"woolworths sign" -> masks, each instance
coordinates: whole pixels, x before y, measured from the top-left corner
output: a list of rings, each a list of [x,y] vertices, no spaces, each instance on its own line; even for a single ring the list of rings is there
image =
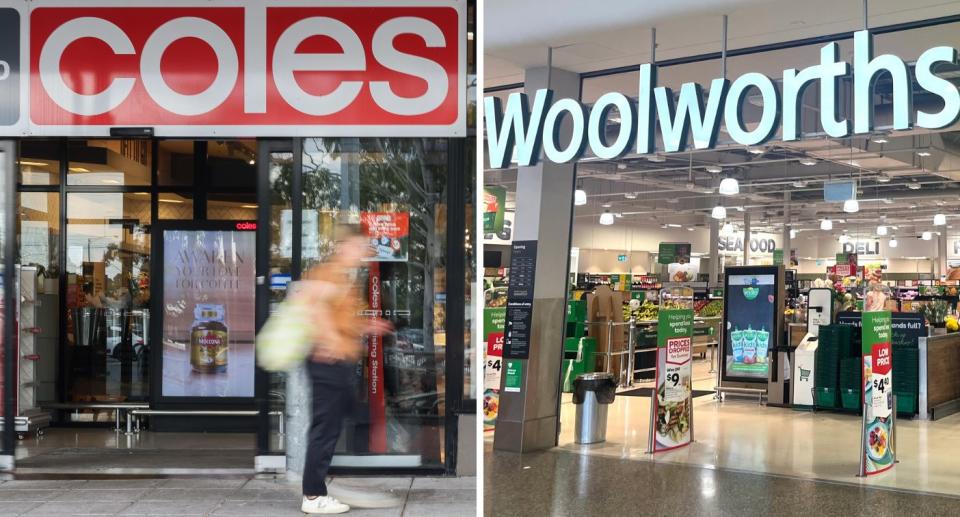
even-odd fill
[[[636,103],[621,92],[610,92],[601,96],[588,111],[578,100],[567,98],[555,100],[550,89],[536,91],[531,107],[526,93],[512,93],[503,108],[498,97],[485,97],[484,102],[489,157],[492,168],[508,167],[514,152],[519,165],[526,166],[538,163],[541,147],[547,160],[562,163],[578,159],[588,144],[593,154],[602,159],[613,159],[632,151],[641,155],[655,152],[655,122],[659,121],[664,153],[688,149],[688,132],[695,150],[715,147],[722,117],[727,132],[734,142],[747,146],[760,144],[772,138],[781,125],[783,142],[800,139],[800,104],[804,90],[816,81],[820,84],[819,107],[820,124],[830,137],[841,138],[874,131],[872,96],[874,83],[881,74],[891,74],[893,86],[892,129],[906,130],[916,126],[929,129],[942,129],[955,123],[960,115],[960,93],[954,85],[934,73],[938,66],[957,63],[957,50],[947,46],[931,47],[919,57],[913,70],[899,57],[888,54],[874,56],[872,36],[867,30],[854,34],[853,81],[853,120],[840,119],[838,89],[840,78],[851,75],[851,63],[839,60],[839,45],[833,42],[820,49],[820,63],[801,70],[787,69],[782,72],[782,91],[771,78],[759,73],[745,73],[731,82],[724,78],[713,79],[706,97],[699,83],[683,83],[677,101],[671,88],[656,86],[656,66],[648,64],[641,65]],[[922,89],[943,99],[937,112],[912,110],[913,79]],[[751,90],[756,90],[762,98],[762,113],[758,123],[750,128],[742,121],[743,103]],[[615,108],[620,114],[619,133],[612,139],[605,134],[606,118]],[[572,123],[572,137],[566,142],[558,142],[560,123],[566,117]]]

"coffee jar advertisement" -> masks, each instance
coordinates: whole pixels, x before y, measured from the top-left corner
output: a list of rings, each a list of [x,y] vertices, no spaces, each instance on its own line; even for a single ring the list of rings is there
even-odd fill
[[[255,232],[237,231],[176,231],[164,231],[163,322],[162,326],[163,362],[162,394],[166,397],[250,397],[254,396],[255,278]]]

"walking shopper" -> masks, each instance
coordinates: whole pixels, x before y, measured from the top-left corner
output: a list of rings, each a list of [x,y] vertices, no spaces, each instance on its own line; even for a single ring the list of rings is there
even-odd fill
[[[268,361],[288,362],[297,352],[297,345],[309,344],[305,351],[308,372],[312,383],[312,417],[303,477],[302,511],[311,514],[337,514],[349,511],[351,507],[328,494],[326,479],[345,416],[351,412],[354,402],[354,381],[356,364],[362,356],[362,336],[373,334],[380,335],[392,331],[391,323],[378,318],[360,318],[363,304],[355,282],[355,277],[364,257],[370,254],[369,242],[363,236],[351,233],[338,242],[335,253],[330,259],[308,271],[287,300],[274,314],[257,339],[263,347]]]

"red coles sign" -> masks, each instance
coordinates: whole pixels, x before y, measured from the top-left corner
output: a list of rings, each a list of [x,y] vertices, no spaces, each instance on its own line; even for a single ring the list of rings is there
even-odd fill
[[[47,7],[39,0],[29,12],[29,124],[33,134],[103,135],[110,126],[153,126],[159,136],[299,136],[456,136],[465,134],[465,18],[462,2],[421,2],[419,6],[390,1],[302,2],[239,1],[235,2],[161,2],[85,3],[70,7]]]

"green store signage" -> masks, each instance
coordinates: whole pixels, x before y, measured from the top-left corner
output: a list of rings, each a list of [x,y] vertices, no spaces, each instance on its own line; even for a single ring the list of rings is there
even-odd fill
[[[938,129],[949,127],[960,118],[960,91],[948,80],[935,74],[940,65],[958,64],[957,50],[950,46],[937,46],[923,52],[912,68],[895,54],[874,55],[873,36],[868,30],[855,32],[853,40],[853,64],[840,60],[840,46],[835,41],[820,48],[820,62],[800,70],[790,68],[782,71],[782,89],[768,76],[754,72],[744,74],[731,81],[724,78],[713,79],[705,100],[703,87],[695,82],[682,83],[678,98],[669,87],[657,86],[657,66],[649,63],[640,66],[636,101],[621,92],[608,92],[600,96],[589,109],[577,100],[569,98],[554,100],[551,89],[536,90],[530,105],[527,93],[510,93],[504,108],[499,98],[488,95],[484,100],[488,155],[493,168],[508,168],[514,155],[519,166],[535,165],[539,160],[541,147],[545,158],[557,164],[579,160],[587,148],[599,159],[612,160],[631,152],[641,155],[657,152],[655,130],[659,122],[664,153],[681,152],[688,149],[688,134],[692,136],[692,148],[710,149],[715,147],[722,122],[732,141],[745,146],[758,145],[772,138],[782,127],[782,141],[789,142],[801,139],[801,100],[806,87],[818,84],[820,125],[829,137],[846,138],[854,134],[870,134],[875,128],[873,112],[874,82],[882,73],[892,76],[891,105],[893,130],[909,130],[913,128]],[[841,78],[852,76],[853,120],[839,119],[841,96],[838,92]],[[913,84],[941,100],[933,102],[939,111],[913,110]],[[758,121],[747,126],[742,118],[747,96],[756,92],[763,110]],[[569,142],[557,142],[561,120],[568,120],[573,130]],[[614,136],[607,136],[607,121],[614,109],[619,113],[620,123]]]

